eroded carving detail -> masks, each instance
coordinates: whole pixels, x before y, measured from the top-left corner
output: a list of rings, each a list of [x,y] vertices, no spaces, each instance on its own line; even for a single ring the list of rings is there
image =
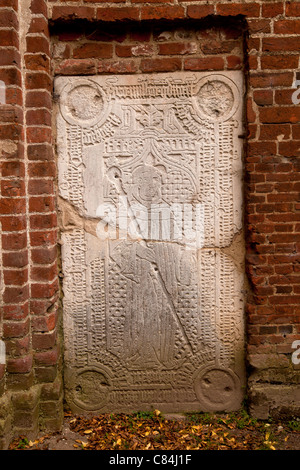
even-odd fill
[[[89,80],[62,77],[56,80],[56,90],[61,98],[58,120],[59,192],[61,197],[73,205],[80,217],[97,222],[98,206],[105,204],[117,210],[116,228],[104,240],[80,227],[62,229],[62,253],[64,277],[64,308],[67,398],[71,406],[80,410],[123,411],[154,406],[167,410],[210,409],[234,409],[240,406],[244,376],[243,355],[243,276],[236,261],[225,251],[242,227],[241,166],[241,147],[238,136],[242,129],[242,79],[240,73],[214,75],[177,73],[154,76],[133,76],[95,77]],[[175,235],[180,228],[173,208],[184,211],[187,205],[191,208],[189,229],[195,229],[197,222],[195,209],[200,203],[203,207],[204,219],[203,246],[187,245],[187,233],[180,239]],[[82,95],[87,101],[81,113]],[[215,400],[210,397],[214,388]]]

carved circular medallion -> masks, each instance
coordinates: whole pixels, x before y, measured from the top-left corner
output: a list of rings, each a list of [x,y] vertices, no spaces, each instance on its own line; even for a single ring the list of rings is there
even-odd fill
[[[82,409],[91,411],[100,409],[107,401],[111,383],[109,376],[107,372],[99,368],[95,369],[87,368],[79,372],[74,382],[73,389],[73,395],[74,403]]]
[[[81,80],[80,81],[68,83],[64,89],[61,96],[61,110],[62,114],[68,123],[81,125],[85,127],[94,125],[99,122],[103,115],[105,107],[105,96],[100,86],[95,82],[91,80]]]
[[[224,411],[230,409],[236,403],[238,403],[240,395],[240,390],[239,379],[231,370],[220,368],[208,368],[198,374],[194,383],[196,394],[201,404],[206,411]]]
[[[230,118],[237,109],[239,96],[237,87],[231,80],[224,76],[220,75],[214,75],[201,79],[197,88],[197,92],[195,96],[195,104],[201,117],[201,118],[216,121],[224,121]]]

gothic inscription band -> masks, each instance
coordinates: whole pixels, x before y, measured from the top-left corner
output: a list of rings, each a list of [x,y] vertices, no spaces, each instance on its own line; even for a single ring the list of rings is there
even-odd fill
[[[62,255],[66,398],[75,411],[116,412],[157,408],[163,411],[206,410],[233,410],[239,408],[243,397],[244,376],[243,269],[242,202],[242,145],[239,137],[242,133],[243,83],[241,72],[205,73],[177,73],[150,75],[80,77],[58,77],[54,88],[59,98],[57,118],[58,181]]]

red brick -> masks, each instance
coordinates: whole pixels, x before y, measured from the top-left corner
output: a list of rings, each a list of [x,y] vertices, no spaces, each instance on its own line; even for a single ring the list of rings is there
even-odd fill
[[[54,332],[48,333],[34,333],[32,336],[32,345],[35,350],[51,349],[55,346],[57,335],[55,330]]]
[[[137,63],[133,60],[126,61],[124,60],[119,60],[121,61],[115,60],[110,61],[100,60],[98,66],[98,73],[135,73],[138,69]]]
[[[47,366],[56,364],[59,358],[59,348],[58,346],[54,348],[44,352],[36,352],[34,355],[34,359],[36,364],[43,365],[47,365]]]
[[[32,319],[32,330],[38,332],[49,332],[53,330],[56,326],[57,322],[57,313],[54,312],[49,314],[40,316],[33,316]],[[44,302],[41,302],[43,306],[42,311],[46,313],[47,309]],[[32,301],[31,303],[33,306],[36,302]],[[41,307],[39,307],[39,310],[41,310]],[[33,310],[37,310],[36,308]]]
[[[30,110],[26,112],[26,122],[27,126],[40,124],[41,125],[51,126],[51,115],[49,110],[43,109],[36,109],[34,110]]]
[[[269,155],[276,154],[277,147],[275,142],[263,141],[259,141],[261,142],[253,142],[249,143],[248,148],[248,154],[249,156],[260,155],[260,156],[265,155]]]
[[[256,104],[261,105],[269,105],[273,104],[273,90],[265,89],[263,90],[254,90],[253,93],[253,98]]]
[[[17,124],[10,124],[12,123],[5,125],[4,124],[0,126],[0,140],[19,140],[22,136],[22,130],[23,132],[22,126],[21,126]]]
[[[25,194],[25,182],[21,180],[6,180],[2,179],[1,184],[1,193],[2,197],[11,197],[9,198],[24,196]]]
[[[181,70],[182,62],[181,64],[181,59],[177,58],[162,58],[158,59],[142,59],[141,61],[140,68],[142,72],[169,72],[179,70]]]
[[[25,200],[21,199],[13,198],[15,199],[7,198],[0,198],[0,213],[3,214],[24,214],[26,211],[26,205]]]
[[[56,227],[57,220],[55,212],[51,214],[35,215],[31,215],[30,218],[30,227],[33,229],[47,229],[51,228]]]
[[[217,4],[216,10],[217,14],[219,14],[225,16],[233,16],[242,15],[250,17],[258,17],[260,13],[260,5],[257,3],[249,3],[245,4],[235,3],[232,3],[228,4]]]
[[[104,21],[116,21],[135,20],[139,20],[140,14],[140,9],[133,7],[101,7],[103,8],[98,8],[96,16],[97,20]]]
[[[0,69],[0,79],[5,82],[6,85],[14,85],[20,87],[21,85],[21,77],[20,70],[15,66],[11,66],[9,67]]]
[[[292,51],[299,52],[299,39],[300,38],[291,36],[292,37],[279,37],[263,38],[262,41],[262,51],[273,52]]]
[[[118,45],[118,43],[115,47],[115,52],[118,57],[122,57],[127,58],[132,56],[132,46],[130,45]]]
[[[205,57],[201,58],[189,58],[184,60],[184,70],[190,70],[194,71],[199,70],[199,71],[203,70],[224,70],[224,59],[221,57]]]
[[[55,210],[54,197],[52,196],[45,197],[38,196],[34,197],[29,198],[29,211],[32,212],[50,212]]]
[[[127,1],[125,0],[84,0],[84,2],[91,3],[124,3]],[[165,1],[163,0],[158,0],[161,1]],[[69,0],[65,0],[63,1],[67,1]],[[75,0],[73,1],[77,1],[79,0]],[[170,0],[165,0],[168,1]],[[135,0],[131,0],[133,1]]]
[[[289,139],[290,135],[290,128],[291,126],[287,124],[266,124],[260,126],[260,139],[265,140],[277,140],[278,136],[283,136],[284,139]]]
[[[259,113],[261,122],[264,123],[296,123],[300,121],[300,107],[292,106],[287,107],[276,107],[262,108]]]
[[[88,43],[88,44],[81,45],[74,49],[73,53],[73,57],[76,59],[95,58],[112,58],[113,48],[111,44],[92,43]]]
[[[253,20],[248,20],[248,30],[250,34],[265,33],[270,33],[271,31],[271,23],[269,19],[255,19]]]
[[[271,18],[276,16],[279,15],[283,14],[283,8],[284,10],[283,3],[284,2],[266,2],[268,3],[263,3],[262,8],[262,16],[267,18]]]
[[[276,20],[278,21],[274,21],[274,33],[277,34],[300,34],[300,20]]]
[[[57,251],[57,247],[56,246],[50,247],[45,247],[32,249],[31,252],[31,258],[33,263],[40,264],[51,264],[56,260],[58,255]]]
[[[23,337],[29,333],[29,330],[30,324],[28,320],[24,320],[26,321],[4,322],[3,327],[3,336],[4,338],[8,338]]]
[[[3,380],[4,376],[5,378],[6,365],[4,364],[0,364],[0,381]]]
[[[274,56],[270,55],[266,55],[261,57],[261,65],[262,69],[274,69],[278,70],[283,69],[292,69],[297,68],[298,64],[298,55],[278,55]]]
[[[158,47],[159,47],[159,54],[164,55],[178,55],[191,54],[195,54],[197,51],[197,44],[193,42],[170,42],[166,43],[160,43]]]
[[[208,5],[204,4],[202,5],[188,5],[187,9],[187,13],[186,16],[193,19],[198,19],[206,17],[206,16],[214,14],[214,6],[212,5]],[[186,1],[188,0],[183,0]]]
[[[29,181],[28,188],[28,193],[32,195],[53,194],[54,190],[53,180],[43,179],[36,179],[38,180],[33,180]]]
[[[26,87],[28,90],[39,89],[46,90],[50,91],[52,88],[52,82],[50,76],[46,73],[41,72],[37,71],[39,72],[30,72],[26,74]]]
[[[52,160],[53,158],[53,150],[51,145],[44,143],[40,143],[42,144],[29,144],[27,147],[27,155],[29,160]]]
[[[27,32],[32,33],[38,33],[42,34],[46,36],[49,36],[48,22],[46,18],[42,17],[33,17],[30,24],[29,31]]]
[[[133,57],[146,56],[150,56],[154,55],[155,51],[155,47],[153,45],[147,44],[139,44],[141,45],[137,45],[131,46],[131,52]]]
[[[15,49],[9,49],[1,48],[0,59],[0,66],[11,66],[12,64],[17,66],[20,67],[20,56],[19,52]]]
[[[47,16],[47,5],[45,1],[41,0],[31,0],[30,8],[32,13],[36,14],[40,14],[45,16],[46,18]]]
[[[233,55],[227,57],[227,68],[232,70],[236,70],[241,69],[243,64],[242,62],[242,58],[238,56],[233,56]]]
[[[24,217],[16,216],[18,217],[12,216],[3,216],[5,217],[1,217],[2,230],[5,231],[9,231],[13,232],[14,231],[18,231],[26,229],[26,219],[24,215]]]
[[[51,231],[35,231],[30,233],[30,239],[32,248],[33,247],[43,246],[44,247],[53,247],[57,241],[57,233],[56,229]]]
[[[31,294],[32,298],[50,298],[57,292],[58,288],[58,283],[56,279],[54,282],[50,283],[32,283],[31,288]]]
[[[185,15],[184,14],[184,7],[175,5],[173,6],[145,6],[141,8],[141,20],[157,20],[155,19],[161,20],[163,19],[168,20],[183,19]]]
[[[94,59],[66,59],[56,66],[55,71],[56,75],[85,75],[96,74],[96,65]]]
[[[174,0],[147,0],[147,3],[166,3],[171,4],[169,3],[174,3]],[[145,0],[131,0],[131,3],[141,3],[141,4],[146,2],[143,1]],[[111,0],[112,2],[115,0]],[[104,1],[106,0],[101,0]],[[89,1],[91,0],[87,0]]]
[[[68,20],[85,19],[90,20],[95,18],[96,12],[95,8],[87,6],[54,6],[52,12],[52,17],[51,19],[55,21],[60,20]]]
[[[300,139],[299,141],[295,140],[287,142],[280,142],[279,145],[279,154],[285,157],[300,157]]]
[[[7,354],[13,357],[18,357],[23,356],[29,353],[30,349],[30,339],[29,335],[28,335],[24,337],[8,339],[6,342],[6,348]]]
[[[292,102],[292,94],[294,93],[294,89],[290,88],[286,89],[279,89],[275,90],[275,103],[277,104],[290,105]]]
[[[28,298],[29,292],[29,288],[27,285],[23,287],[22,286],[14,287],[6,287],[4,290],[3,297],[3,301],[6,303],[21,303],[27,300]]]
[[[13,46],[17,48],[18,50],[19,46],[19,41],[18,36],[15,30],[11,29],[0,30],[0,43],[2,47],[7,46]]]
[[[15,12],[11,9],[2,9],[0,13],[0,27],[3,28],[13,28],[17,30],[18,28],[18,18]]]
[[[3,275],[4,281],[6,285],[12,285],[16,286],[18,285],[20,286],[25,284],[28,280],[28,269],[17,270],[11,269],[9,270],[4,270]]]
[[[12,250],[20,250],[26,248],[27,244],[27,236],[26,232],[22,233],[20,232],[16,233],[12,232],[7,234],[2,233],[2,249],[7,251]]]
[[[21,358],[8,359],[7,364],[7,371],[10,373],[27,373],[31,370],[32,366],[32,356],[30,355],[26,355],[28,356],[20,357]]]
[[[49,109],[53,108],[52,107],[52,101],[50,92],[46,90],[41,89],[43,90],[38,90],[28,91],[26,94],[26,106],[27,108],[34,107],[45,107]]]
[[[27,138],[29,143],[42,143],[49,142],[49,144],[52,140],[52,132],[51,128],[34,127],[30,127],[28,128],[27,129]]]
[[[56,167],[54,161],[50,161],[46,160],[48,161],[36,162],[31,162],[29,163],[28,172],[29,176],[33,178],[38,177],[54,177],[56,174]]]
[[[44,71],[48,73],[50,72],[50,59],[47,55],[43,54],[26,54],[25,57],[25,61],[26,67],[28,70],[37,71]]]
[[[33,36],[28,36],[26,37],[27,51],[28,52],[34,53],[41,52],[47,55],[51,54],[50,53],[50,46],[48,38],[46,38],[42,36],[35,35]]]
[[[250,85],[254,88],[261,88],[268,87],[272,88],[278,86],[292,86],[294,78],[293,76],[293,72],[270,73],[264,72],[259,72],[257,73],[252,73],[250,77]]]
[[[295,17],[300,17],[300,4],[296,2],[292,1],[288,1],[286,5],[286,16]]]
[[[55,263],[53,266],[49,267],[40,267],[42,266],[37,267],[33,267],[31,271],[31,277],[32,281],[37,282],[35,281],[46,282],[51,282],[56,278],[57,274],[57,267]]]

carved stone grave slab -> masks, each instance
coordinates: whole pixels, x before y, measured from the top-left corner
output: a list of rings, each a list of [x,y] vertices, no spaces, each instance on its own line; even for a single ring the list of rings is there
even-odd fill
[[[77,77],[60,77],[56,79],[55,92],[59,99],[57,118],[58,180],[62,256],[66,398],[71,408],[78,412],[126,412],[140,410],[184,411],[193,410],[213,411],[238,409],[243,398],[244,376],[244,282],[242,218],[242,187],[243,79],[241,71],[216,73],[176,73],[149,75]]]

